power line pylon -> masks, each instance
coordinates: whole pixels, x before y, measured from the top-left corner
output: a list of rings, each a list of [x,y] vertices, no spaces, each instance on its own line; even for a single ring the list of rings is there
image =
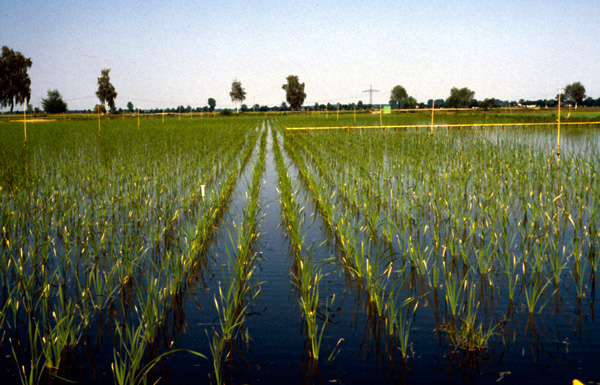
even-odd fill
[[[373,104],[372,101],[372,97],[373,93],[379,92],[379,90],[376,90],[372,89],[372,84],[369,89],[362,92],[368,92],[370,95],[370,101],[369,105],[372,109]]]

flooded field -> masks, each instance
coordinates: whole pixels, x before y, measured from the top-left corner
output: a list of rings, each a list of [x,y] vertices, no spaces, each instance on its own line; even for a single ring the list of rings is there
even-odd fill
[[[595,316],[599,240],[600,182],[600,129],[573,126],[563,129],[558,157],[556,131],[545,126],[508,129],[364,129],[285,132],[288,126],[330,125],[334,117],[280,117],[161,120],[129,121],[82,122],[53,122],[29,126],[25,145],[19,123],[1,123],[0,214],[0,379],[4,383],[155,383],[344,383],[545,383],[570,384],[575,377],[585,383],[599,381],[600,328]],[[375,125],[380,117],[360,117]]]

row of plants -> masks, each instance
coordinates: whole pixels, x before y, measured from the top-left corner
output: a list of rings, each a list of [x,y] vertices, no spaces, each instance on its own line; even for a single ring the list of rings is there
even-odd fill
[[[272,129],[273,150],[278,178],[280,210],[281,210],[282,223],[290,243],[290,252],[292,259],[292,280],[299,293],[299,303],[302,313],[304,326],[303,330],[307,340],[305,347],[306,367],[308,375],[313,375],[317,373],[322,340],[328,320],[328,309],[333,303],[335,295],[323,302],[320,290],[320,282],[326,276],[321,267],[331,262],[329,258],[319,261],[314,260],[313,249],[314,244],[309,247],[305,244],[305,237],[302,233],[304,222],[304,207],[299,197],[298,185],[292,181],[282,153],[277,129]],[[323,319],[319,326],[319,318]]]
[[[254,250],[260,236],[259,225],[261,214],[260,194],[263,174],[265,169],[267,142],[267,130],[263,129],[260,139],[258,155],[252,169],[251,178],[247,186],[247,190],[242,203],[242,217],[239,223],[233,222],[235,235],[229,232],[230,248],[226,249],[227,257],[227,271],[223,271],[224,288],[219,284],[218,293],[214,299],[219,321],[218,328],[214,328],[209,336],[209,340],[213,361],[214,379],[217,384],[233,383],[234,362],[237,354],[243,355],[244,323],[247,309],[260,292],[260,283],[252,281],[260,254]]]

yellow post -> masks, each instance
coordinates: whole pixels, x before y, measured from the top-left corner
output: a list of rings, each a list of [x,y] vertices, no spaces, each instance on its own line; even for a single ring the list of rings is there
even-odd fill
[[[138,107],[137,111],[138,115],[137,113],[138,117],[137,115],[138,119],[138,129],[140,129],[140,116],[139,107]]]
[[[26,115],[27,103],[27,99],[25,99],[24,107],[25,105],[24,112],[24,141],[25,143],[27,139],[26,134]]]
[[[353,120],[355,124],[356,122],[356,105],[357,104],[353,103]]]
[[[380,103],[380,126],[383,126],[382,121],[382,106]]]
[[[558,99],[558,110],[557,129],[557,156],[560,156],[560,118],[561,98],[561,89],[559,86]]]
[[[336,120],[339,121],[339,103],[337,103],[336,108]]]
[[[431,129],[433,132],[434,117],[434,113],[435,99],[431,99],[433,100],[432,105],[431,123]]]

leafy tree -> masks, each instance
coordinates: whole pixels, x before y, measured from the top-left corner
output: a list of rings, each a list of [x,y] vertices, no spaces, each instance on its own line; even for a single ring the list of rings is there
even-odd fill
[[[130,100],[127,104],[127,107],[129,112],[133,112],[134,110],[134,106],[132,102]]]
[[[243,102],[246,98],[246,92],[242,86],[241,82],[235,79],[232,83],[232,87],[231,89],[230,96],[233,102],[237,103],[239,102]]]
[[[305,87],[305,83],[299,83],[298,76],[292,75],[287,76],[287,84],[282,85],[282,89],[286,90],[286,99],[290,106],[291,110],[299,110],[301,107],[306,97],[306,93],[304,91]]]
[[[480,103],[479,107],[483,109],[484,110],[488,110],[497,107],[497,101],[493,98],[486,98]]]
[[[287,105],[284,100],[284,102],[282,102],[279,108],[279,111],[288,111],[289,109]]]
[[[241,84],[241,82],[236,79],[232,82],[232,86],[230,94],[231,99],[236,105],[239,103],[243,102],[246,98],[246,93],[244,89]]]
[[[250,110],[249,109],[247,105],[246,104],[242,104],[240,108],[242,112],[246,112]]]
[[[67,104],[63,101],[62,96],[56,88],[55,90],[48,90],[47,98],[42,99],[42,106],[45,111],[50,114],[63,113],[67,112]]]
[[[24,104],[26,100],[30,98],[31,90],[31,81],[27,72],[28,68],[32,66],[31,58],[27,58],[19,52],[8,48],[7,46],[2,46],[2,55],[0,59],[0,107],[10,106],[11,115],[15,104]]]
[[[405,108],[404,105],[408,96],[407,92],[403,86],[397,85],[391,91],[390,100],[390,104],[396,105],[399,108]]]
[[[110,83],[110,79],[109,75],[110,69],[103,69],[101,72],[101,76],[98,80],[98,90],[96,93],[102,105],[108,103],[109,109],[114,110],[115,106],[114,101],[117,97],[117,93],[114,86]]]
[[[567,99],[574,101],[576,105],[582,103],[586,96],[585,93],[586,91],[584,86],[579,82],[574,83],[570,84],[565,87],[565,91],[564,93]]]
[[[96,104],[93,111],[94,114],[102,113],[102,114],[106,113],[106,109],[104,105],[98,104]]]
[[[356,107],[359,110],[363,110],[365,107],[363,102],[361,101],[363,100],[359,100]]]
[[[408,95],[404,87],[397,85],[392,89],[389,102],[392,107],[397,108],[405,109],[416,108],[417,102],[415,98]]]
[[[208,99],[209,111],[211,112],[215,110],[216,104],[216,100],[214,98],[210,98]]]
[[[467,108],[472,106],[474,99],[475,92],[465,87],[460,89],[453,87],[450,92],[450,96],[446,99],[445,103],[447,107],[462,108]]]

